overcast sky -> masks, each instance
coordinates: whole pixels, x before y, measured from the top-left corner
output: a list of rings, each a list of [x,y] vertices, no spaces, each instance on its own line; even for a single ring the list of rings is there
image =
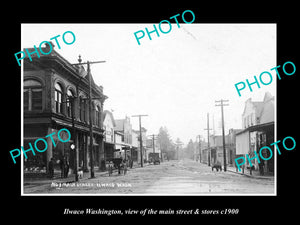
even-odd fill
[[[226,134],[230,128],[241,128],[242,122],[241,117],[245,102],[249,97],[256,101],[262,101],[267,90],[275,97],[276,91],[276,78],[273,70],[273,82],[267,86],[261,85],[260,89],[253,85],[253,93],[248,89],[241,92],[242,96],[240,98],[233,84],[247,80],[254,81],[253,75],[259,76],[262,71],[267,71],[276,66],[276,24],[187,24],[181,23],[179,29],[176,24],[172,24],[172,30],[167,34],[160,33],[160,38],[155,33],[151,33],[152,41],[146,36],[140,40],[141,45],[137,44],[134,34],[137,30],[153,29],[153,24],[22,24],[22,48],[30,48],[34,45],[38,46],[43,41],[49,41],[53,36],[61,35],[66,31],[72,31],[76,37],[76,41],[71,45],[64,44],[61,38],[58,38],[61,48],[55,47],[54,49],[71,63],[77,63],[79,53],[84,61],[94,61],[105,60],[105,63],[91,65],[91,70],[96,83],[103,86],[105,95],[109,96],[104,105],[104,109],[113,111],[115,119],[119,119],[136,114],[146,114],[150,115],[142,118],[142,125],[148,130],[148,134],[157,134],[160,126],[166,126],[173,140],[180,138],[186,145],[190,138],[194,140],[199,133],[206,139],[207,113],[210,113],[210,126],[215,128],[215,134],[221,134],[221,107],[215,107],[215,100],[225,99],[229,101],[229,106],[224,107]],[[130,118],[134,129],[138,129],[138,118]]]

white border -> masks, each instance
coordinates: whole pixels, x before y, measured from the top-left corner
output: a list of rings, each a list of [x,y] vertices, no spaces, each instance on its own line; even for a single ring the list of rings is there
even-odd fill
[[[160,193],[154,194],[77,194],[61,193],[63,194],[55,193],[51,194],[43,193],[38,193],[34,194],[30,193],[24,193],[24,173],[23,169],[24,163],[23,153],[21,150],[21,196],[277,196],[277,151],[274,158],[275,163],[274,174],[274,193],[219,193],[213,194],[215,193],[205,194],[158,194]],[[24,76],[23,72],[24,66],[22,59],[21,66],[21,141],[22,147],[24,144],[24,124],[23,97],[23,86]],[[275,79],[276,93],[274,97],[275,117],[275,124],[274,128],[275,128],[274,134],[275,134],[274,140],[277,141],[277,90],[278,92],[277,85],[277,79]],[[277,35],[278,29],[277,23],[266,23],[269,24],[276,24],[276,32],[275,39],[276,45],[276,65],[278,65],[277,58],[278,45],[277,40]],[[21,23],[21,52],[23,48],[23,28],[22,24],[26,23]],[[227,24],[240,24],[238,23],[224,23]],[[241,23],[244,24],[257,24],[255,23]],[[219,24],[217,23],[208,23],[211,24]],[[254,178],[248,178],[251,179],[256,179]]]

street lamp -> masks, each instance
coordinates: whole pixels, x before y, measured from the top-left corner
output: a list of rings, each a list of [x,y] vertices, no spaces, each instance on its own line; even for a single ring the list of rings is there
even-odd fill
[[[74,143],[73,142],[70,146],[71,150],[75,150],[74,153],[74,167],[75,179],[76,183],[78,180],[77,165],[77,156],[76,155],[77,153],[75,149],[76,147]]]

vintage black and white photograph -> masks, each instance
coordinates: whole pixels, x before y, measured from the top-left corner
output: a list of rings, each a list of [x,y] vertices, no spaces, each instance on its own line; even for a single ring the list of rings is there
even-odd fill
[[[211,196],[252,195],[273,196],[277,194],[276,185],[276,157],[280,157],[276,149],[276,97],[277,69],[282,76],[293,73],[293,64],[288,62],[279,67],[276,57],[276,23],[192,23],[191,13],[186,11],[186,19],[178,17],[178,23],[171,19],[160,23],[21,23],[21,52],[16,55],[16,66],[20,66],[22,73],[21,97],[22,147],[20,152],[12,152],[12,161],[21,157],[21,195],[119,195],[130,196],[134,195],[183,196],[196,195]],[[286,146],[291,148],[291,140],[286,140]]]

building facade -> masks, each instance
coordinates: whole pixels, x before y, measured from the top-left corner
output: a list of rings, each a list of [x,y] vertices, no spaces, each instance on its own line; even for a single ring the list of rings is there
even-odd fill
[[[106,110],[104,110],[103,115],[103,121],[104,139],[104,147],[105,159],[106,161],[111,159],[114,158],[115,146],[115,128],[116,124],[112,113],[110,111]]]
[[[59,167],[58,162],[64,158],[68,161],[71,169],[74,168],[75,163],[87,171],[90,164],[90,143],[92,144],[93,162],[95,166],[100,166],[100,162],[104,159],[102,119],[104,102],[107,97],[103,93],[103,87],[95,84],[90,73],[90,77],[81,63],[81,58],[78,65],[73,65],[65,59],[53,49],[51,53],[47,55],[40,54],[40,58],[31,54],[32,62],[28,58],[24,58],[23,88],[23,100],[24,132],[23,143],[24,149],[29,148],[29,143],[33,143],[38,138],[44,138],[47,142],[48,146],[47,151],[33,155],[28,154],[28,158],[24,160],[24,165],[25,171],[29,171],[33,168],[47,168],[49,160],[52,158],[57,162],[54,167]],[[44,137],[63,128],[68,129],[71,133],[71,140],[67,143],[62,143],[58,141],[57,137],[53,136],[54,142],[49,138]],[[89,110],[89,94],[90,83],[91,83],[92,111]],[[71,150],[70,145],[74,142],[76,150]],[[48,53],[48,45],[43,50]],[[90,127],[92,130],[92,140],[90,137]],[[77,163],[74,159],[77,151]],[[35,49],[28,49],[31,53]]]
[[[251,98],[246,101],[244,111],[242,117],[243,127],[244,129],[236,134],[236,151],[237,157],[244,156],[248,154],[252,159],[255,155],[254,151],[259,156],[259,149],[265,146],[269,146],[274,151],[274,146],[269,145],[274,142],[274,134],[275,112],[275,101],[274,96],[267,92],[264,97],[263,101],[259,102],[255,102],[251,100]],[[273,157],[267,161],[260,159],[260,164],[256,158],[251,161],[251,164],[254,166],[250,169],[260,169],[261,174],[268,173],[274,173],[274,157]],[[265,149],[261,151],[264,158],[268,158],[270,156],[270,152]],[[247,159],[246,167],[250,168],[250,164]]]
[[[117,119],[115,120],[116,124],[115,129],[115,133],[118,138],[116,141],[116,147],[115,151],[116,151],[115,155],[118,157],[122,157],[123,159],[127,159],[132,158],[133,154],[132,143],[132,126],[130,120],[130,118],[126,116],[125,119]],[[119,140],[120,139],[121,137],[121,140]]]
[[[203,141],[202,140],[200,144],[201,154],[201,162],[206,163],[207,165],[209,158],[210,160],[210,164],[220,164],[224,167],[224,156],[223,143],[223,139],[222,135],[210,135],[210,139],[209,137],[210,143],[210,147],[208,151],[208,143]],[[225,137],[225,141],[226,161],[226,165],[230,166],[234,166],[235,161],[234,160],[236,157],[236,134],[241,131],[243,130],[241,129],[237,129],[231,128],[228,133]],[[197,147],[197,151],[199,151],[199,147]],[[199,142],[196,143],[199,145]]]

